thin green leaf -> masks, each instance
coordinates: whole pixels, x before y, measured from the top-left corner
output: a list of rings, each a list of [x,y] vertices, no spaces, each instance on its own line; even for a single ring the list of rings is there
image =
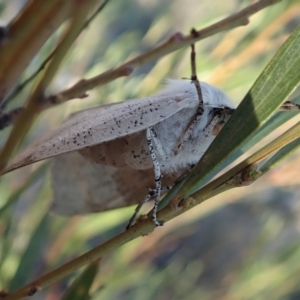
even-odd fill
[[[97,274],[99,266],[99,260],[97,260],[89,265],[82,273],[71,285],[66,292],[63,297],[62,300],[85,300],[89,298],[89,292],[92,284]]]
[[[300,147],[300,138],[297,139],[281,149],[264,164],[260,169],[260,170],[262,173],[266,173],[267,172],[273,168],[278,164],[285,158],[289,155],[293,153],[295,151]]]
[[[9,237],[12,235],[11,230],[14,226],[13,225],[13,220],[11,217],[11,213],[13,206],[19,199],[20,195],[22,195],[25,190],[32,184],[33,184],[40,179],[43,178],[43,175],[47,168],[49,164],[43,164],[43,165],[30,175],[30,176],[19,188],[12,192],[12,193],[8,198],[6,202],[0,209],[0,217],[2,221],[3,231],[1,235],[0,259],[0,270],[2,265],[5,261],[10,252],[11,245],[11,241]]]
[[[258,131],[255,135],[250,137],[250,139],[246,141],[237,149],[223,162],[208,176],[203,180],[201,181],[201,185],[205,185],[207,183],[216,175],[222,170],[237,159],[244,153],[250,149],[280,126],[285,123],[300,112],[295,111],[283,111],[277,113],[270,118]],[[300,104],[300,97],[291,100],[292,102]]]
[[[47,169],[49,164],[47,163],[45,164],[44,164],[34,172],[33,172],[23,185],[18,189],[11,194],[4,205],[0,208],[0,217],[16,202],[17,202],[19,198],[27,188],[28,187],[32,184],[36,182],[38,179],[43,178],[43,175],[42,175],[46,170]]]
[[[300,25],[297,28],[278,51],[261,74],[218,136],[211,145],[200,161],[190,173],[185,180],[185,184],[178,194],[181,196],[186,196],[191,194],[200,187],[201,181],[209,175],[237,149],[239,149],[240,145],[247,140],[262,126],[287,98],[298,85],[300,81]]]
[[[201,202],[203,197],[216,188],[220,186],[225,183],[234,176],[265,158],[271,154],[275,151],[286,146],[300,138],[300,122],[299,122],[293,126],[283,134],[267,145],[262,148],[240,163],[228,171],[205,186],[191,195],[192,198],[196,199]]]
[[[39,224],[37,225],[36,229],[32,235],[27,247],[22,257],[16,272],[14,276],[9,285],[9,290],[14,290],[27,283],[31,273],[37,264],[37,260],[41,255],[42,249],[45,244],[45,238],[48,232],[48,226],[49,216],[47,213],[41,220]]]

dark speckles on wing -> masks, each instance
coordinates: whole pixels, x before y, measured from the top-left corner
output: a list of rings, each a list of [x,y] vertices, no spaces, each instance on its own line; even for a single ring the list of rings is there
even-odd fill
[[[48,158],[63,153],[82,149],[113,140],[117,138],[133,134],[143,130],[150,126],[153,126],[169,117],[182,109],[191,105],[191,101],[188,97],[184,98],[184,96],[176,97],[171,97],[167,94],[161,94],[138,100],[128,100],[128,102],[98,107],[80,112],[73,115],[56,130],[34,143],[11,163],[17,168],[28,164],[28,157],[33,157],[30,163]]]

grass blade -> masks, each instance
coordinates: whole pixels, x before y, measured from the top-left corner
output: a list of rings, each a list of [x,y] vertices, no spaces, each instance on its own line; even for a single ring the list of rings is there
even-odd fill
[[[200,187],[201,181],[209,175],[223,162],[259,129],[271,116],[288,97],[291,93],[298,85],[300,81],[300,26],[298,26],[288,39],[277,52],[256,81],[237,109],[218,136],[211,145],[200,161],[186,178],[184,186],[179,191],[179,197],[190,195]]]

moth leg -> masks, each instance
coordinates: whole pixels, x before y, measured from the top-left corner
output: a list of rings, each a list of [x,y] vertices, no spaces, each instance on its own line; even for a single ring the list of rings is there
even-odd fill
[[[180,141],[177,146],[176,153],[175,151],[176,155],[183,147],[186,143],[190,137],[192,133],[198,122],[202,116],[202,111],[198,110],[197,113],[192,121],[189,125],[185,132],[184,133]]]
[[[147,128],[146,135],[147,142],[153,166],[154,171],[155,183],[155,194],[153,211],[152,218],[153,221],[156,226],[162,226],[163,222],[157,220],[157,210],[161,195],[161,187],[162,189],[161,182],[161,176],[162,178],[160,164],[158,160],[157,159],[154,149],[152,140],[151,127]]]
[[[136,218],[136,217],[143,205],[155,196],[154,190],[151,189],[150,191],[143,200],[139,203],[135,209],[134,213],[130,219],[126,227],[126,230],[128,230],[131,226]]]
[[[149,193],[146,196],[137,206],[134,213],[130,219],[127,226],[126,225],[126,230],[128,230],[131,226],[136,218],[137,215],[141,209],[144,204],[155,197],[156,196],[155,189],[150,189]],[[165,192],[171,189],[174,186],[165,186],[161,188],[161,192]]]
[[[167,158],[167,156],[157,135],[157,133],[155,129],[153,128],[155,127],[150,127],[151,137],[153,144],[154,144],[156,149],[159,154],[163,159],[164,160],[168,159]]]

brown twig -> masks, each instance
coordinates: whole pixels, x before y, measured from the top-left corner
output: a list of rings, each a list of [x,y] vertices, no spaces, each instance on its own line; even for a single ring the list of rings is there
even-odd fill
[[[6,105],[21,92],[30,82],[34,80],[41,71],[45,69],[46,66],[55,54],[55,51],[52,51],[44,60],[40,65],[40,67],[30,76],[21,83],[17,85],[14,89],[3,101],[0,106],[2,110]],[[111,0],[105,0],[99,7],[90,17],[84,24],[81,30],[82,31],[90,25],[90,24],[96,17],[104,8],[108,3]]]
[[[32,59],[48,39],[70,15],[70,9],[73,4],[74,0],[53,0],[45,1],[33,0],[28,2],[22,11],[10,23],[8,33],[5,39],[5,42],[1,43],[0,52],[0,103],[14,85],[21,74],[28,65]]]
[[[135,68],[150,61],[156,60],[179,49],[216,34],[239,26],[247,25],[249,21],[248,17],[254,14],[268,6],[272,5],[281,1],[282,0],[261,0],[222,20],[210,26],[185,36],[181,33],[177,32],[164,42],[146,53],[140,55],[118,67],[107,71],[90,79],[81,80],[72,87],[56,95],[50,96],[52,103],[59,103],[75,98],[81,98],[87,91],[105,84],[122,76],[128,76],[131,72]]]
[[[125,231],[115,237],[84,254],[56,269],[46,274],[38,279],[15,291],[5,296],[5,300],[17,300],[31,295],[35,292],[66,276],[72,272],[110,253],[117,248],[136,238],[150,234],[156,227],[150,218],[139,219],[137,223]],[[184,205],[181,210],[172,208],[167,210],[168,214],[164,214],[163,211],[159,214],[167,221],[173,218],[174,214],[178,215],[188,210],[194,206],[192,205]],[[226,187],[221,187],[218,189],[223,191],[233,187],[236,181],[231,180],[231,184],[227,184]],[[213,194],[218,194],[215,190]]]
[[[45,275],[16,291],[6,296],[5,300],[13,300],[20,299],[24,297],[28,296],[32,289],[36,289],[39,290],[49,285],[59,279],[64,277],[74,271],[82,267],[87,264],[92,262],[98,259],[111,252],[118,247],[140,236],[144,236],[148,234],[153,231],[155,227],[154,223],[150,220],[144,220],[144,221],[131,227],[126,231],[120,234],[112,239],[88,252],[64,265],[49,273]]]
[[[188,125],[177,147],[176,152],[177,153],[181,150],[190,137],[194,129],[199,123],[199,121],[204,111],[203,98],[200,84],[197,77],[196,66],[196,59],[195,44],[191,44],[191,80],[192,82],[195,86],[197,93],[199,102],[196,114]],[[197,37],[197,31],[193,28],[190,33]]]
[[[80,32],[89,11],[95,4],[96,0],[85,2],[87,1],[74,0],[73,16],[64,37],[55,50],[56,54],[54,58],[51,61],[41,79],[32,94],[29,98],[26,105],[20,115],[17,119],[3,148],[0,154],[0,170],[2,170],[7,164],[14,151],[25,136],[26,135],[39,112],[44,109],[44,92],[55,75],[63,59]]]
[[[191,46],[191,69],[192,73],[191,80],[194,84],[196,88],[198,96],[199,102],[198,110],[197,111],[197,115],[202,115],[204,109],[203,108],[203,98],[201,88],[199,81],[197,77],[196,66],[196,57],[195,46],[193,43]],[[197,35],[197,33],[196,33],[193,28],[191,32],[192,34],[194,33],[196,37]]]
[[[5,300],[17,300],[32,295],[32,291],[37,291],[66,276],[72,272],[110,253],[117,248],[136,238],[150,234],[155,228],[155,226],[151,218],[140,218],[136,224],[130,227],[125,231],[99,246],[56,269],[46,274],[38,279],[15,291],[5,296]],[[206,194],[202,193],[200,197],[193,196],[181,202],[181,206],[180,209],[170,205],[159,212],[159,218],[162,218],[166,222],[177,216],[182,214],[197,205],[212,197],[232,188],[237,187],[244,186],[245,175],[247,180],[247,185],[255,181],[258,177],[258,172],[253,172],[253,165],[248,165],[228,179],[222,184],[211,189],[210,191],[206,190]]]

